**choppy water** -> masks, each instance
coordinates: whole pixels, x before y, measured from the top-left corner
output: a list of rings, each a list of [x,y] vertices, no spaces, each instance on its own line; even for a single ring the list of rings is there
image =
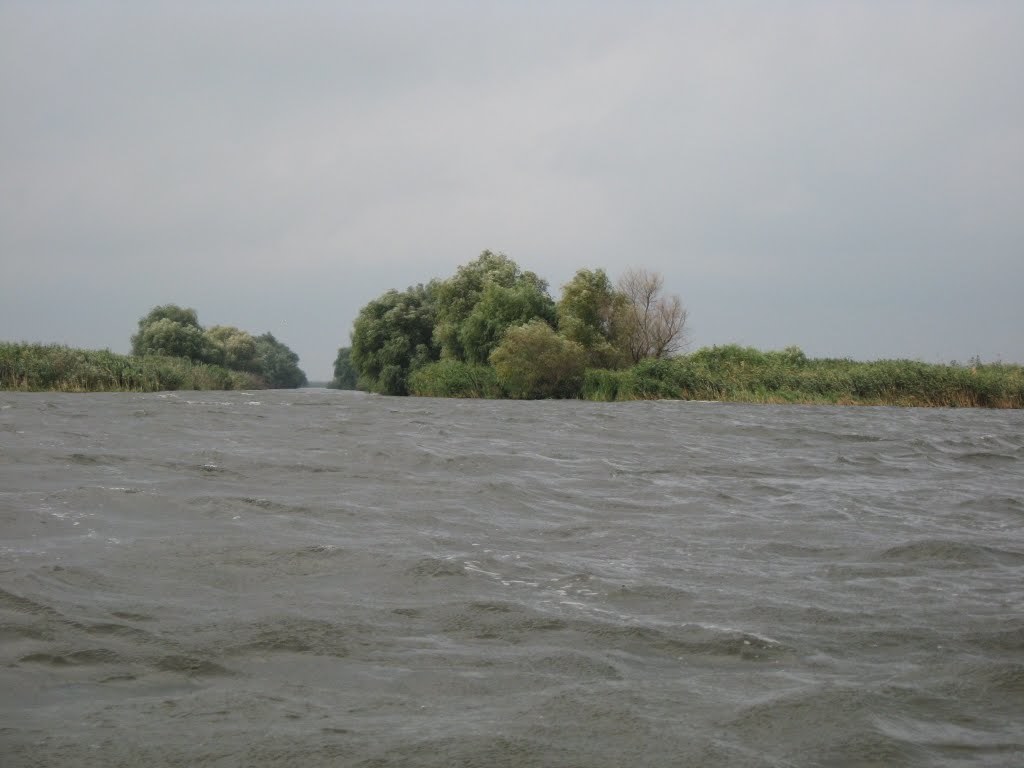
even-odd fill
[[[0,393],[0,763],[4,766],[1007,766],[1024,764],[1024,418],[1022,412],[764,407],[700,403],[491,402],[384,398],[307,389],[295,392],[64,395]]]

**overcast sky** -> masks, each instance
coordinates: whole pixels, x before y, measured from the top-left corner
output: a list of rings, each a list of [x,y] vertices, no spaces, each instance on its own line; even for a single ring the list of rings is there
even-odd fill
[[[811,356],[906,357],[930,362],[1024,358],[1024,2],[485,2],[0,2],[0,339],[54,342],[126,352],[138,318],[158,303],[194,306],[203,325],[232,324],[257,333],[269,330],[295,350],[311,380],[325,380],[361,306],[384,291],[448,275],[486,249],[501,251],[548,280],[554,296],[579,267],[605,268],[613,278],[630,265],[659,271],[689,309],[692,347],[734,342],[766,349],[797,344]]]

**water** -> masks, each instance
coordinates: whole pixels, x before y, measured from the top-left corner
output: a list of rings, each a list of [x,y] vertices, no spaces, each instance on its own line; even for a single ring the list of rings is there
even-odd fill
[[[707,403],[489,402],[386,398],[306,389],[292,392],[61,395],[0,393],[0,765],[63,766],[1008,766],[1024,764],[1024,416],[1019,412],[737,406]]]

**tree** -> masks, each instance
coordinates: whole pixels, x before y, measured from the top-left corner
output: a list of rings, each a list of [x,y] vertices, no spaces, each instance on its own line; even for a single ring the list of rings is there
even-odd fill
[[[158,305],[138,321],[138,330],[131,338],[132,354],[140,356],[147,355],[162,355],[188,358],[199,361],[204,359],[206,351],[206,343],[194,309],[181,307],[173,304]]]
[[[264,379],[269,388],[296,388],[304,386],[308,383],[306,375],[298,366],[299,356],[286,345],[275,338],[271,333],[267,332],[254,339],[256,351],[254,362],[255,372]]]
[[[633,364],[647,358],[658,358],[670,357],[682,349],[685,343],[685,326],[688,314],[677,295],[662,296],[664,279],[659,273],[650,273],[643,269],[629,269],[618,281],[618,290],[623,296],[624,303],[620,313],[621,321],[621,344]]]
[[[555,323],[555,308],[552,299],[537,283],[527,279],[520,279],[514,286],[506,287],[493,282],[487,283],[479,300],[468,317],[463,322],[459,331],[459,339],[466,362],[482,364],[487,362],[492,351],[497,347],[505,333],[511,327],[521,325],[535,319],[540,319],[550,324]]]
[[[519,300],[520,310],[530,294],[538,304],[548,303],[552,307],[542,311],[553,319],[553,306],[547,292],[547,283],[530,271],[525,272],[508,256],[485,250],[477,259],[458,268],[455,275],[437,286],[437,311],[435,341],[443,358],[468,360],[472,357],[479,359],[483,349],[495,343],[507,326],[498,329],[499,321],[488,323],[478,314],[470,330],[463,327],[473,314],[489,286],[508,289],[520,289]],[[499,296],[492,291],[490,299],[494,307],[501,306],[507,309],[514,301],[512,296]],[[518,316],[518,311],[509,311],[508,315],[517,315],[511,322],[525,322],[528,318]],[[470,340],[473,349],[467,350],[465,340]]]
[[[350,358],[359,375],[359,388],[382,394],[402,395],[407,393],[407,378],[410,371],[438,358],[438,351],[434,341],[435,322],[437,313],[436,297],[437,285],[432,283],[426,286],[418,285],[401,292],[392,289],[364,306],[353,324]]]
[[[207,344],[207,360],[212,363],[235,370],[254,372],[258,372],[260,367],[256,340],[247,332],[232,326],[219,325],[208,328],[205,332]]]
[[[187,358],[195,362],[209,363],[234,370],[257,374],[269,387],[290,388],[304,386],[307,382],[305,374],[298,366],[299,356],[269,333],[254,338],[250,333],[236,327],[220,325],[204,330],[199,323],[196,310],[171,304],[156,306],[145,316],[138,321],[138,332],[132,336],[132,353],[136,355],[161,355]]]
[[[165,317],[149,323],[143,327],[132,338],[132,352],[136,355],[157,355],[188,358],[195,361],[205,361],[207,353],[207,341],[201,329],[196,326],[183,324]]]
[[[198,319],[196,310],[192,308],[184,308],[174,304],[166,304],[153,307],[148,314],[139,320],[138,325],[140,330],[152,323],[162,319],[167,319],[180,324],[201,329]]]
[[[528,399],[556,397],[571,397],[579,393],[586,364],[586,351],[580,344],[560,336],[544,321],[537,319],[521,326],[509,329],[502,342],[489,357],[496,371],[499,383],[511,397]]]
[[[334,377],[329,386],[330,388],[352,390],[357,389],[358,373],[351,360],[351,347],[341,347],[334,363]]]
[[[620,342],[625,297],[615,289],[604,270],[579,269],[569,283],[563,285],[562,296],[557,306],[558,331],[565,337],[580,344],[587,350],[589,366],[599,368],[619,368],[626,364],[627,356]]]

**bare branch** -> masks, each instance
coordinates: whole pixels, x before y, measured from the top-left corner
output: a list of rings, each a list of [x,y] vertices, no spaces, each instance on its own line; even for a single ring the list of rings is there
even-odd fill
[[[680,351],[685,343],[685,328],[687,313],[678,296],[661,296],[665,279],[658,273],[651,273],[641,269],[630,269],[623,274],[617,286],[624,299],[624,308],[622,322],[622,343],[633,362],[638,362],[643,359],[668,357]]]

